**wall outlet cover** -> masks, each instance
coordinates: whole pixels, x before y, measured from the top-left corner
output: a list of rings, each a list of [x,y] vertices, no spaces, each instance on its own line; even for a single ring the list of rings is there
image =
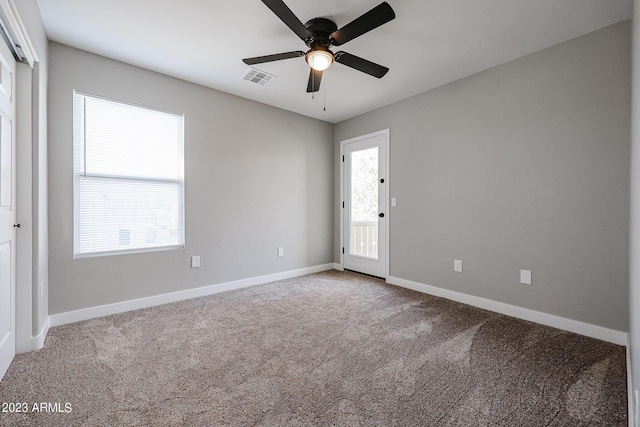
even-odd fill
[[[520,283],[522,284],[531,285],[532,283],[532,272],[529,270],[520,270]]]
[[[284,255],[284,247],[278,247],[278,257],[283,257]]]
[[[196,268],[200,267],[200,256],[192,256],[191,259],[191,266],[192,268]]]
[[[457,272],[461,272],[463,271],[463,267],[462,260],[454,260],[454,271]]]

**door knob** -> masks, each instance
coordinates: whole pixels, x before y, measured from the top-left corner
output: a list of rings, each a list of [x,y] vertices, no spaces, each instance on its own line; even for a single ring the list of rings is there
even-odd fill
[[[380,213],[379,216],[379,217],[383,218],[385,216],[384,213]]]

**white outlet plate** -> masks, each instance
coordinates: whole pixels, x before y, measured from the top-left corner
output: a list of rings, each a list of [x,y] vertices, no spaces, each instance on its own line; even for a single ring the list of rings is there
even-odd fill
[[[191,259],[191,266],[192,268],[196,268],[200,267],[200,256],[192,256]]]
[[[454,260],[454,271],[456,272],[460,272],[460,274],[463,270],[463,267],[462,260]]]
[[[532,272],[529,270],[520,270],[520,283],[522,284],[531,285],[532,283]]]
[[[278,257],[283,257],[284,255],[284,247],[278,247]]]
[[[391,205],[392,207],[396,207],[397,206],[397,202],[396,198],[391,198]]]

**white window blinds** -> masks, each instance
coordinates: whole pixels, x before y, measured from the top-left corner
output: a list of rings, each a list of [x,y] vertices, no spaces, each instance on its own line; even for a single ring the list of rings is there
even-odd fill
[[[122,103],[74,92],[74,256],[81,256],[153,250],[180,247],[184,246],[184,116]]]

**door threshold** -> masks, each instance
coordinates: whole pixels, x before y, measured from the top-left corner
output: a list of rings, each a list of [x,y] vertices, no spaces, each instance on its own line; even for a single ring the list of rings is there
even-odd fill
[[[381,277],[365,273],[353,270],[347,269],[345,267],[344,271],[348,271],[349,272],[354,273],[372,278],[381,280],[386,282],[386,279],[383,277]]]

